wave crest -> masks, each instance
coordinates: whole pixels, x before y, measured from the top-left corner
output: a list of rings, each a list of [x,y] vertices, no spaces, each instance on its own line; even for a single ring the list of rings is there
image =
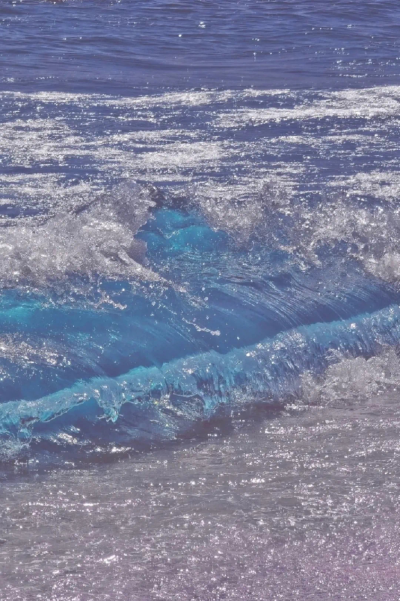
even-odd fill
[[[376,370],[366,381],[375,382],[378,390],[380,385],[376,374],[382,367],[381,359],[361,359],[375,353],[387,345],[394,346],[400,342],[400,307],[395,305],[370,315],[361,315],[356,319],[297,328],[255,345],[233,350],[224,355],[213,351],[169,362],[160,367],[137,368],[117,378],[97,378],[34,401],[16,401],[0,405],[0,439],[3,458],[9,459],[23,448],[60,449],[67,447],[92,452],[101,445],[119,443],[127,444],[159,442],[174,439],[190,431],[197,422],[207,420],[221,412],[226,413],[254,402],[275,403],[299,396],[303,386],[303,398],[315,403],[316,395],[328,402],[337,394],[337,385],[344,373],[351,374],[342,382],[354,385],[357,395],[366,392],[360,385],[360,375],[352,379],[353,368],[362,366],[361,375]],[[388,351],[390,366],[386,367],[385,384],[400,365],[392,351]],[[332,353],[348,354],[350,363],[342,362],[332,367]],[[324,383],[312,394],[313,379],[326,370]]]
[[[144,187],[134,183],[125,183],[114,188],[110,194],[99,196],[90,203],[80,207],[79,202],[71,209],[48,218],[45,223],[35,224],[29,223],[0,228],[0,285],[9,287],[26,284],[39,287],[64,280],[73,274],[91,278],[106,277],[138,278],[152,281],[160,279],[158,275],[144,266],[146,246],[144,242],[135,238],[138,231],[149,219],[151,209],[157,205],[157,191],[150,186]]]

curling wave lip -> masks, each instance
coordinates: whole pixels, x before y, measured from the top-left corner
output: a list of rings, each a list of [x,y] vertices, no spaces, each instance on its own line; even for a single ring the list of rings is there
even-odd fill
[[[56,393],[33,402],[18,401],[0,404],[0,434],[2,458],[6,460],[25,452],[30,445],[38,451],[70,448],[89,453],[96,447],[110,444],[159,443],[188,433],[199,420],[208,420],[219,412],[235,410],[249,403],[261,402],[277,404],[299,391],[301,376],[308,372],[318,374],[340,357],[372,355],[384,347],[398,345],[400,338],[400,306],[394,305],[375,313],[362,315],[350,320],[312,325],[289,331],[253,346],[233,350],[224,356],[213,351],[166,363],[161,367],[138,368],[116,378],[99,378]]]

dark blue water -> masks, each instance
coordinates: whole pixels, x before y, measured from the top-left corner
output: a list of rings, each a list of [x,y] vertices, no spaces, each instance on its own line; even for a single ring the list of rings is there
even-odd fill
[[[201,599],[394,599],[398,573],[398,410],[400,319],[400,71],[400,9],[394,1],[256,1],[20,1],[0,3],[0,394],[1,521],[0,568],[4,575],[4,599]]]
[[[137,88],[148,87],[155,92],[171,86],[183,89],[207,86],[227,88],[240,86],[321,88],[396,82],[399,72],[398,8],[396,3],[382,0],[368,2],[340,0],[334,2],[281,0],[223,1],[171,2],[162,0],[109,2],[76,0],[52,2],[29,1],[3,2],[0,13],[1,31],[2,87],[29,90],[45,89],[109,93],[130,93]]]

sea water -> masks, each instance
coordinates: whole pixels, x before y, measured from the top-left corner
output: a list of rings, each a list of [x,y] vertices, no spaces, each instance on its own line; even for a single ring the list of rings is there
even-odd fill
[[[0,4],[0,515],[0,598],[6,600],[81,600],[354,599],[395,601],[399,596],[399,531],[400,242],[399,171],[400,77],[399,9],[394,2],[255,0],[236,2],[23,0]]]

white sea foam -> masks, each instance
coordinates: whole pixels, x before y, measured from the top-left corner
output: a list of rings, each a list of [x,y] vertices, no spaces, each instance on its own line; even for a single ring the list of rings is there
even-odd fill
[[[384,86],[358,90],[312,93],[283,90],[202,90],[139,96],[134,98],[52,92],[30,93],[1,92],[4,107],[0,151],[5,169],[0,178],[3,213],[11,209],[20,214],[18,228],[0,234],[3,256],[0,262],[0,279],[11,282],[27,276],[40,281],[71,272],[122,275],[142,269],[143,249],[133,238],[137,228],[115,217],[109,203],[78,216],[69,209],[87,203],[111,187],[109,183],[126,179],[153,182],[186,199],[189,206],[200,210],[212,228],[227,230],[240,245],[261,234],[267,243],[286,248],[305,265],[320,262],[321,249],[342,247],[342,256],[356,258],[368,273],[396,283],[400,278],[400,214],[396,204],[400,189],[399,170],[392,153],[397,151],[397,132],[400,114],[400,86]],[[55,217],[44,225],[33,224],[25,215],[34,212]],[[314,193],[321,195],[318,203],[308,201]],[[101,127],[93,116],[101,111]],[[318,122],[318,128],[308,127],[311,120]],[[257,124],[269,126],[257,133]],[[367,206],[371,197],[376,204]],[[283,230],[285,239],[278,239]]]
[[[319,404],[325,406],[330,406],[344,403],[348,406],[350,402],[374,401],[379,395],[397,392],[400,388],[400,360],[394,348],[387,348],[377,355],[370,358],[358,357],[345,357],[329,366],[323,376],[314,377],[308,373],[302,377],[302,396],[306,403]],[[331,357],[337,361],[337,357]]]
[[[346,261],[349,257],[358,260],[366,271],[384,280],[396,283],[400,281],[400,208],[395,204],[386,207],[378,206],[372,207],[352,201],[348,196],[335,195],[314,207],[301,204],[291,208],[292,222],[286,226],[286,234],[291,243],[290,250],[299,258],[303,258],[312,263],[321,265],[321,258],[328,249],[337,251],[337,261]]]
[[[218,115],[217,122],[221,128],[237,128],[249,125],[256,126],[272,122],[279,122],[289,120],[320,120],[329,118],[342,119],[366,119],[398,117],[400,110],[400,86],[386,86],[384,87],[377,87],[360,90],[346,90],[324,94],[323,98],[305,102],[292,108],[241,108]]]
[[[3,285],[15,285],[21,283],[40,285],[64,278],[72,274],[78,274],[90,277],[100,275],[111,277],[138,277],[145,280],[159,280],[158,275],[143,266],[145,251],[144,243],[133,238],[137,231],[149,218],[149,210],[155,204],[152,198],[151,190],[134,184],[125,184],[114,189],[111,194],[99,197],[88,206],[57,214],[46,222],[38,225],[27,223],[0,229],[0,280]]]
[[[290,200],[294,194],[294,183],[288,178],[279,178],[275,176],[272,180],[267,179],[258,181],[249,181],[240,185],[234,182],[229,182],[225,184],[218,184],[212,181],[199,185],[194,185],[189,188],[188,193],[192,206],[199,208],[211,227],[229,232],[236,243],[242,244],[248,242],[252,236],[262,235],[265,240],[273,238],[275,232],[271,230],[271,224],[270,219],[271,213],[288,212],[290,205]]]

